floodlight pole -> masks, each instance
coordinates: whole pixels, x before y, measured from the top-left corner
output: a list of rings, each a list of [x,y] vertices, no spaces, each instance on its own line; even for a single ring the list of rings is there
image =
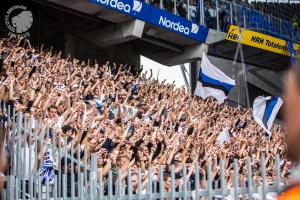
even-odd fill
[[[186,65],[182,64],[180,66],[181,71],[185,84],[186,88],[189,93],[191,92],[189,85],[188,80],[186,76],[185,70],[185,66]]]

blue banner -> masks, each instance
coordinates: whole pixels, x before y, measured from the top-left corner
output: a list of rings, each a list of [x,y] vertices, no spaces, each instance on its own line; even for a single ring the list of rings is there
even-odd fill
[[[176,33],[198,41],[202,43],[205,42],[208,34],[208,28],[204,26],[199,25],[179,16],[173,14],[167,11],[162,10],[156,7],[146,3],[136,0],[90,0],[90,2],[95,3],[102,6],[116,11],[133,17],[141,20],[156,26],[169,30]]]

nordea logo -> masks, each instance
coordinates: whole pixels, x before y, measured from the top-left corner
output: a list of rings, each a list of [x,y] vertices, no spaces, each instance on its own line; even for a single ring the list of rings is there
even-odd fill
[[[142,2],[138,1],[139,0],[134,0],[133,3],[134,3],[133,6],[133,11],[140,12],[142,8],[142,4],[143,6]]]
[[[131,11],[131,7],[130,5],[118,0],[97,0],[97,2],[102,3],[100,4],[106,5],[112,8],[119,9],[117,10],[123,11],[127,13],[130,13]],[[133,3],[134,3],[133,6],[133,11],[140,12],[142,8],[142,3],[136,0],[134,0]]]
[[[185,35],[189,35],[190,33],[197,34],[199,30],[199,26],[195,24],[192,24],[191,31],[189,27],[185,27],[183,24],[182,26],[178,20],[178,22],[174,22],[169,19],[165,18],[167,17],[160,16],[159,23],[159,25],[165,26],[166,27],[172,29],[181,33],[184,33]]]
[[[111,7],[117,9],[121,11],[123,11],[127,13],[130,13],[131,8],[129,4],[124,4],[123,2],[116,0],[97,0],[97,2],[101,2],[100,3]]]

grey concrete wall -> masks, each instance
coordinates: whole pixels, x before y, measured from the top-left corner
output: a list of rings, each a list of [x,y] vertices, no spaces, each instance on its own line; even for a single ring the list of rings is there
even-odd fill
[[[89,58],[92,60],[97,59],[99,63],[104,63],[107,61],[111,61],[119,63],[128,64],[133,64],[137,66],[140,66],[140,54],[135,51],[130,45],[123,44],[115,45],[110,47],[100,48],[95,46],[87,41],[86,41],[75,35],[67,34],[65,34],[65,36],[64,51],[66,56],[69,54],[73,57],[86,60]]]

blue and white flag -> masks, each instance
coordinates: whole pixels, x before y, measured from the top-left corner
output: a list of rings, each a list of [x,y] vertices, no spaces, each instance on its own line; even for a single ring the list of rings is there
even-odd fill
[[[55,172],[54,167],[54,163],[52,155],[52,150],[50,149],[48,149],[47,153],[46,151],[45,159],[40,171],[40,175],[41,183],[42,185],[46,185],[47,179],[49,184],[53,184],[54,182]]]
[[[220,70],[211,63],[210,62],[207,57],[205,53],[203,53],[201,65],[199,72],[199,78],[198,76],[197,86],[195,90],[195,95],[202,97],[204,99],[211,96],[216,98],[218,104],[222,104],[227,97],[228,94],[235,84],[235,80],[232,79],[227,76]]]
[[[270,137],[271,135],[270,129],[277,114],[283,103],[283,102],[281,98],[276,96],[274,97],[269,96],[267,97],[259,96],[254,100],[253,107],[253,116],[256,122],[267,132]]]

